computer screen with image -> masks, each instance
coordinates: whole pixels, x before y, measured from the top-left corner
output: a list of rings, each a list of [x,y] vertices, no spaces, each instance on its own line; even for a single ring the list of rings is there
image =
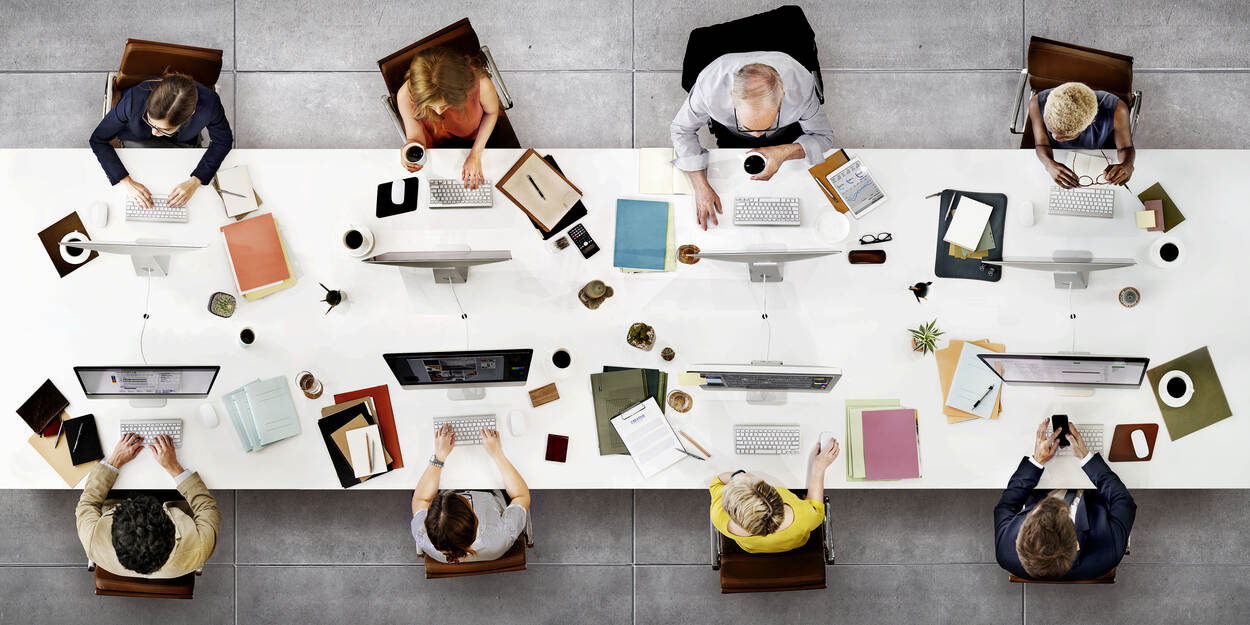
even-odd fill
[[[533,351],[519,350],[407,353],[384,354],[384,358],[401,385],[408,386],[470,384],[508,384],[523,383],[527,380]]]
[[[102,366],[98,367],[74,367],[75,373],[87,398],[181,397],[205,397],[209,394],[219,370],[217,366]]]

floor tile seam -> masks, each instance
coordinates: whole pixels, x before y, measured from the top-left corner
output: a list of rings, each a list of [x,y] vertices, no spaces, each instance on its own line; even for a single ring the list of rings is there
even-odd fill
[[[821,72],[840,74],[952,74],[1021,72],[1021,67],[984,68],[844,68],[822,67]],[[502,74],[552,74],[569,73],[604,74],[681,74],[681,69],[653,68],[573,68],[551,69],[500,69]],[[1134,73],[1145,74],[1237,74],[1250,73],[1250,67],[1134,67]],[[355,69],[244,69],[236,67],[230,70],[236,77],[241,74],[374,74],[378,72],[377,68]],[[112,73],[116,68],[95,69],[0,69],[0,75],[87,75]]]
[[[212,565],[217,567],[233,566],[237,568],[296,568],[300,567],[315,568],[326,568],[343,567],[366,568],[386,567],[395,568],[424,568],[424,564],[418,563],[350,562],[310,562],[288,563],[266,563],[244,562],[229,565],[223,564]],[[543,562],[527,561],[526,565],[533,567],[552,567],[556,566],[579,567],[628,567],[634,565],[630,562]]]

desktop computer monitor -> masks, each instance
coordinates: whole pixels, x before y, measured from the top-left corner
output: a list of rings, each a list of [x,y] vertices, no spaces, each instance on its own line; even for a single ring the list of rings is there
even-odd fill
[[[148,277],[164,277],[168,275],[170,259],[171,255],[207,248],[207,245],[182,244],[170,243],[166,241],[141,239],[133,242],[80,241],[60,241],[61,247],[96,251],[102,253],[107,253],[131,256],[136,275]]]
[[[987,264],[1053,272],[1055,287],[1061,289],[1085,289],[1088,285],[1090,272],[1133,266],[1137,264],[1136,259],[1120,258],[1095,258],[1088,251],[1056,251],[1052,258],[1038,257],[1025,257],[1005,258],[1000,261],[983,260]]]
[[[694,258],[743,263],[747,264],[751,282],[779,282],[783,280],[782,266],[786,262],[804,260],[842,253],[839,249],[798,249],[794,250],[778,249],[765,249],[761,250],[717,251],[703,251],[691,254]]]
[[[688,372],[698,374],[704,378],[701,388],[705,390],[730,390],[749,391],[747,398],[748,403],[760,403],[777,404],[785,401],[777,394],[791,392],[830,392],[841,378],[842,372],[840,368],[824,366],[786,365],[777,361],[754,361],[750,364],[702,364],[693,366]]]
[[[1017,385],[1062,387],[1089,392],[1096,388],[1137,388],[1143,383],[1150,360],[1145,357],[1108,356],[1077,354],[1026,354],[992,353],[977,355],[1005,384]]]
[[[365,263],[432,269],[435,282],[445,284],[466,282],[470,266],[509,261],[512,257],[511,252],[507,250],[483,250],[481,251],[429,251],[407,252],[387,252],[364,259]]]
[[[408,388],[439,387],[454,387],[449,394],[452,399],[479,399],[484,396],[484,386],[523,385],[527,381],[533,353],[532,349],[391,353],[382,355],[401,386]]]
[[[167,398],[206,398],[211,390],[220,368],[216,366],[163,366],[138,365],[134,366],[77,366],[73,368],[86,397],[90,399],[107,398],[126,398],[131,400],[131,405],[137,407],[160,407],[165,405]]]

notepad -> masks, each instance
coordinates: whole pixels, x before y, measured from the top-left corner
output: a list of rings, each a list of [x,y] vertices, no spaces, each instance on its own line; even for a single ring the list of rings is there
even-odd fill
[[[250,175],[246,166],[242,165],[219,170],[212,180],[213,187],[218,191],[223,201],[227,217],[233,218],[259,209],[259,200],[253,189]]]
[[[643,200],[617,199],[616,218],[614,266],[619,268],[658,271],[666,270],[670,235],[671,207],[669,203]]]
[[[895,409],[866,410],[862,413],[863,425],[865,476],[867,480],[881,480],[915,478],[921,477],[920,471],[917,416],[914,409],[899,408]]]
[[[365,477],[386,471],[383,449],[379,432],[378,426],[376,424],[352,430],[346,433],[350,458],[355,477]]]
[[[993,208],[989,205],[971,198],[965,195],[960,195],[952,218],[943,240],[970,251],[976,251],[987,226]]]
[[[997,401],[998,395],[1001,391],[1001,379],[976,355],[995,353],[985,348],[969,343],[964,343],[945,405],[981,418],[989,418]]]
[[[693,190],[686,173],[672,165],[675,155],[674,148],[641,148],[639,152],[639,192],[645,194],[666,194],[693,195]]]

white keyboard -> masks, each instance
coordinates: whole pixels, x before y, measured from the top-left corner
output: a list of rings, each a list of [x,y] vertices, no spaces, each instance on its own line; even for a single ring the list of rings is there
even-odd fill
[[[189,215],[188,209],[185,205],[181,207],[173,207],[168,205],[168,196],[152,195],[153,208],[144,208],[134,202],[132,198],[127,198],[125,205],[126,213],[126,221],[177,223],[188,223]]]
[[[734,429],[734,437],[735,453],[741,455],[777,455],[782,454],[789,455],[798,454],[800,450],[800,429],[798,425],[784,424],[735,424]]]
[[[496,429],[496,418],[494,414],[484,414],[482,415],[473,415],[446,417],[436,417],[432,420],[435,432],[448,422],[452,425],[456,445],[476,445],[482,443],[481,428]]]
[[[1064,189],[1056,186],[1051,188],[1049,199],[1048,215],[1079,216],[1109,218],[1113,217],[1114,201],[1114,191],[1109,188],[1094,188]]]
[[[1105,428],[1103,424],[1070,423],[1070,426],[1076,429],[1079,433],[1084,441],[1089,452],[1094,453],[1099,453],[1103,451],[1104,441],[1104,432]],[[1073,454],[1071,443],[1066,447],[1060,447],[1056,455],[1072,456]],[[1045,436],[1049,437],[1053,432],[1053,425],[1048,425]]]
[[[182,419],[176,418],[172,419],[121,419],[119,430],[119,436],[128,433],[135,433],[143,437],[143,445],[153,445],[155,437],[162,435],[168,435],[173,441],[175,448],[180,448],[182,444]]]
[[[800,226],[799,198],[795,197],[736,197],[734,201],[734,225],[775,226]]]
[[[487,180],[474,189],[466,189],[462,180],[432,178],[427,180],[430,190],[430,208],[489,208],[493,206],[493,183]]]

